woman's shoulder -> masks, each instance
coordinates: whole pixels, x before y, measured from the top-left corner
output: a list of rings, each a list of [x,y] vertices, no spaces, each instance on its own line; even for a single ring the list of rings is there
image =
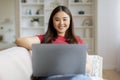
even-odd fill
[[[84,44],[84,41],[78,36],[76,36],[76,41],[77,39],[78,44]]]

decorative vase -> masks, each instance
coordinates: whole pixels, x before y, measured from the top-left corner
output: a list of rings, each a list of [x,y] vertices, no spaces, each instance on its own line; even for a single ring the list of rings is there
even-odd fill
[[[34,27],[38,27],[39,26],[39,22],[35,21],[33,22],[32,23],[33,28]]]
[[[74,0],[74,2],[79,2],[79,0]]]
[[[22,0],[22,3],[26,3],[26,0]]]
[[[3,40],[3,36],[1,34],[0,37],[0,42]]]

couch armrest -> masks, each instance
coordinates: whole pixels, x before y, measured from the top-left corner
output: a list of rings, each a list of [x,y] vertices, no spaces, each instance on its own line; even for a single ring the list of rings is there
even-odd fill
[[[90,58],[90,62],[92,70],[90,74],[92,76],[98,77],[102,78],[102,70],[103,58],[101,56],[95,55],[90,55],[89,58]]]
[[[22,47],[14,47],[0,51],[0,80],[30,80],[30,77],[32,73],[32,67],[30,54],[28,50]]]

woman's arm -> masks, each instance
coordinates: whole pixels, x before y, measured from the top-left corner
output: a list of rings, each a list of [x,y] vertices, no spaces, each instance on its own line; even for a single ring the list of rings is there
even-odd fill
[[[89,57],[88,53],[87,52],[86,64],[86,72],[89,73],[91,72],[91,67]]]
[[[29,37],[17,38],[15,42],[16,44],[17,45],[25,48],[31,50],[32,48],[32,44],[40,43],[40,39],[36,36],[34,37]]]

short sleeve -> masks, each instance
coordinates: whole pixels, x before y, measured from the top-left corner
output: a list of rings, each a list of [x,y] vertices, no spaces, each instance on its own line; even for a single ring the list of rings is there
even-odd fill
[[[76,39],[79,45],[80,44],[84,44],[84,41],[78,36],[77,35]]]
[[[40,43],[43,39],[43,35],[37,35],[38,39],[39,37]]]

